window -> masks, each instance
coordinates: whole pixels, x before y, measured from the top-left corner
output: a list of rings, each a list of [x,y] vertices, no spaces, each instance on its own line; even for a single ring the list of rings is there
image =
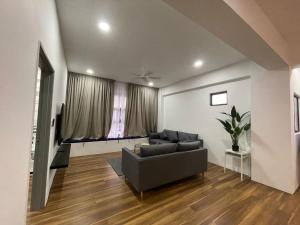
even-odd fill
[[[300,105],[299,103],[300,99],[300,96],[299,96],[295,94],[294,97],[294,128],[295,132],[299,132],[300,130],[299,119],[300,107],[299,109]]]
[[[213,106],[223,105],[227,105],[227,91],[223,91],[221,92],[211,93],[210,96],[210,105]]]
[[[125,116],[126,109],[127,91],[127,86],[125,83],[119,82],[115,82],[114,99],[114,106],[112,119],[112,123],[108,138],[120,138],[124,137]]]

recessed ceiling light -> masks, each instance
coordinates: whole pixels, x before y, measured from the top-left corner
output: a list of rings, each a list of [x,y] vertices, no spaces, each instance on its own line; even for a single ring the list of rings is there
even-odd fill
[[[199,67],[203,65],[203,61],[199,60],[196,60],[194,63],[194,67]]]
[[[150,81],[149,83],[148,81],[148,85],[152,87],[154,84],[154,83]]]
[[[92,69],[88,69],[87,68],[86,73],[90,75],[94,74],[94,71]]]
[[[110,29],[110,25],[106,22],[101,21],[101,23],[100,21],[98,25],[99,29],[101,29],[103,32],[108,33],[109,32],[111,28]]]

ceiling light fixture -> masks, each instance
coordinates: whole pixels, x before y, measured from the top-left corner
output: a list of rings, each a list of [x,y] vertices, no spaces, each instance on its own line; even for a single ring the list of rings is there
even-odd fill
[[[94,71],[91,69],[87,69],[86,72],[87,74],[92,75],[94,74]]]
[[[195,68],[200,67],[203,65],[203,61],[200,60],[196,60],[194,63],[194,67],[197,67]]]
[[[106,33],[108,33],[109,32],[111,28],[109,24],[106,22],[100,21],[102,22],[99,22],[98,26],[100,30],[101,30]]]
[[[149,83],[148,81],[148,84],[151,88],[154,84],[154,83],[150,81]]]

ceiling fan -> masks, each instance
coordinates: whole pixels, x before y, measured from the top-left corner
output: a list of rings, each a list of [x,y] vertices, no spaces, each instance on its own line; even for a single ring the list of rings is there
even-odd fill
[[[146,71],[140,74],[134,74],[135,78],[133,79],[139,79],[145,82],[151,82],[149,81],[160,79],[160,77],[156,76],[153,75],[153,72],[149,71]]]

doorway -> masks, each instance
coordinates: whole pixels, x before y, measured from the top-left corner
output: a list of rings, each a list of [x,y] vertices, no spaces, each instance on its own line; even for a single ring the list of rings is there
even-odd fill
[[[32,133],[32,143],[31,152],[30,169],[30,173],[33,173],[34,161],[34,156],[36,141],[37,123],[38,114],[39,98],[40,89],[41,73],[41,69],[38,65],[38,70],[36,79],[36,83],[34,108],[34,117]]]
[[[38,65],[40,72],[38,76],[40,76],[39,87],[38,99],[37,108],[37,116],[35,136],[34,145],[34,162],[32,178],[31,208],[32,211],[42,209],[45,205],[45,200],[47,180],[48,165],[49,143],[51,124],[52,99],[53,91],[54,71],[41,45],[40,44],[39,52],[39,56]]]

